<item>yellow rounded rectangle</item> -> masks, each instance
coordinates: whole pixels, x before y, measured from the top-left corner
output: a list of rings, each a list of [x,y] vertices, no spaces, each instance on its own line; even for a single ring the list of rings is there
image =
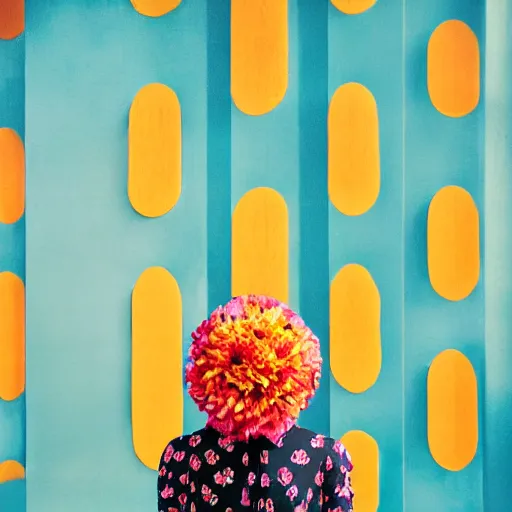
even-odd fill
[[[356,393],[364,392],[374,385],[380,373],[382,361],[381,336],[380,328],[381,304],[379,291],[369,272],[359,264],[349,264],[342,268],[335,277],[331,284],[330,293],[330,361],[331,371],[336,381],[349,392]]]
[[[150,17],[159,17],[164,15],[170,12],[176,8],[181,2],[181,0],[130,0],[135,10],[141,14]]]
[[[377,104],[371,92],[360,83],[348,83],[339,87],[331,99],[328,115],[328,194],[333,205],[342,213],[349,216],[357,216],[365,213],[375,204],[380,191],[380,169],[379,126]]]
[[[289,277],[289,243],[288,212],[286,202],[280,194],[272,189],[263,187],[254,189],[246,193],[239,201],[233,213],[232,224],[232,292],[233,296],[248,294],[261,294],[271,296],[285,303],[288,301]]]
[[[456,118],[464,116],[473,111],[479,103],[480,91],[480,66],[479,43],[477,37],[468,25],[458,20],[448,20],[438,26],[431,35],[428,45],[427,56],[427,83],[429,95],[432,103],[439,112],[447,116]]]
[[[354,466],[351,476],[352,485],[354,492],[354,511],[361,512],[377,512],[379,505],[379,448],[377,443],[372,436],[363,431],[355,430],[347,432],[342,438],[341,441],[346,448],[351,457]]]
[[[164,215],[176,205],[181,193],[182,169],[182,148],[181,111],[179,101],[173,90],[162,84],[154,83],[145,86],[138,92],[130,108],[128,136],[128,197],[133,208],[142,215],[148,217],[158,217]]]
[[[0,272],[0,399],[10,401],[15,400],[25,391],[25,290],[23,282],[19,277],[10,272]]]
[[[477,208],[471,196],[465,189],[455,186],[447,186],[437,192],[431,202],[428,210],[427,233],[427,248],[428,270],[431,284],[433,288],[440,296],[452,301],[459,301],[470,295],[478,283],[480,270],[479,229],[479,216]]]
[[[25,470],[23,466],[19,462],[12,460],[7,460],[0,463],[0,484],[6,483],[12,481],[25,479]]]
[[[23,216],[25,205],[25,154],[23,142],[17,133],[13,130],[9,128],[0,128],[0,223],[10,224],[17,222]]]
[[[288,0],[231,0],[231,93],[234,104],[244,113],[250,115],[262,115],[271,111],[280,103],[285,96],[288,84]]]
[[[132,428],[134,450],[139,459],[149,468],[157,470],[162,451],[170,440],[183,434],[183,359],[182,336],[182,303],[180,291],[176,280],[166,269],[159,267],[150,267],[143,272],[135,285],[132,296]]]
[[[427,408],[428,444],[432,456],[441,467],[451,471],[460,471],[472,461],[476,453],[478,444],[478,400],[477,379],[471,362],[459,351],[451,349],[442,352],[435,357],[429,369],[427,381]]]
[[[13,39],[20,35],[24,31],[25,19],[25,0],[5,0],[0,3],[0,39],[8,40]]]
[[[331,0],[332,4],[339,10],[345,14],[349,15],[353,15],[360,14],[366,11],[376,4],[376,0]]]

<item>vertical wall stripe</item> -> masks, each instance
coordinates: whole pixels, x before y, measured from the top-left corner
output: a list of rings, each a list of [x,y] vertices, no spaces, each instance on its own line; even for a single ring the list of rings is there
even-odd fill
[[[9,128],[0,128],[0,223],[10,224],[18,221],[23,214],[25,206],[25,155],[23,143],[18,134],[13,130]]]
[[[328,184],[329,196],[335,207],[343,214],[353,216],[363,214],[373,206],[379,194],[380,180],[379,127],[377,105],[371,92],[361,84],[355,83],[348,83],[339,87],[331,99],[329,110],[328,125]]]
[[[230,110],[232,105],[230,91],[230,2],[208,2],[208,85],[207,89],[208,101],[207,199],[208,275],[208,310],[212,311],[219,305],[227,302],[231,297],[231,231],[229,227],[231,223],[231,119]]]
[[[0,462],[0,484],[16,480],[20,480],[25,478],[25,470],[23,466],[19,462],[12,460],[8,460],[6,461]],[[18,512],[17,510],[12,512]]]
[[[507,510],[510,505],[510,490],[512,486],[512,472],[510,468],[510,455],[512,451],[512,436],[503,434],[510,431],[512,423],[512,345],[511,341],[512,325],[512,257],[512,151],[510,143],[512,139],[512,67],[511,63],[512,45],[510,30],[512,23],[512,11],[509,0],[486,1],[485,96],[485,209],[480,212],[485,225],[485,276],[485,394],[483,398],[485,409],[485,427],[482,433],[484,452],[484,495],[485,511]]]
[[[340,386],[353,393],[363,393],[375,384],[381,369],[382,360],[381,337],[381,305],[379,291],[369,272],[362,265],[350,264],[342,268],[331,283],[330,308],[330,365],[333,376]]]
[[[354,506],[354,510],[358,512],[377,512],[379,509],[379,448],[377,443],[368,433],[361,431],[350,431],[343,436],[341,441],[345,446],[350,454],[354,465],[354,469],[351,475],[352,483],[355,495]]]
[[[478,39],[466,23],[458,20],[449,20],[439,25],[432,34],[428,44],[427,72],[428,88],[431,101],[435,108],[443,114],[452,117],[462,117],[475,109],[479,101],[480,91],[480,63]]]
[[[478,396],[476,376],[470,361],[461,353],[456,350],[446,350],[436,356],[431,365],[428,373],[427,394],[428,442],[430,451],[433,457],[440,466],[451,471],[460,471],[470,463],[475,455],[478,443]]]
[[[25,294],[23,281],[11,272],[0,272],[0,399],[12,401],[19,397],[25,388]]]
[[[231,92],[234,103],[244,113],[250,115],[262,115],[274,109],[284,98],[288,84],[288,0],[232,0],[231,5]]]
[[[302,316],[321,341],[321,353],[324,361],[329,361],[329,329],[325,314],[329,307],[329,270],[327,172],[317,172],[327,168],[326,148],[327,144],[327,110],[328,106],[327,89],[328,70],[327,65],[327,2],[312,2],[308,0],[298,0],[298,59],[299,117],[297,121],[299,129],[299,213],[300,217],[299,250],[299,303]],[[301,416],[301,424],[328,435],[330,427],[330,413],[329,402],[330,374],[323,370],[320,388],[310,406]]]
[[[23,32],[25,19],[25,0],[4,0],[0,5],[0,39],[10,40],[15,38]]]
[[[414,508],[417,503],[424,503],[439,512],[447,512],[459,508],[467,512],[480,512],[486,508],[482,493],[484,474],[482,445],[478,444],[472,462],[460,471],[449,471],[438,464],[433,458],[428,445],[428,367],[437,355],[448,349],[454,349],[466,355],[471,361],[478,385],[478,427],[481,432],[484,372],[485,317],[484,283],[480,275],[480,283],[464,300],[452,301],[441,296],[432,288],[430,270],[430,210],[432,198],[445,187],[455,186],[465,190],[475,204],[469,210],[482,212],[484,207],[484,170],[483,163],[484,111],[482,102],[468,115],[454,119],[448,115],[468,113],[460,110],[441,112],[432,105],[429,77],[433,70],[428,60],[434,55],[429,45],[434,30],[444,21],[457,19],[469,26],[483,48],[484,42],[485,2],[419,0],[405,3],[405,90],[405,156],[404,253],[405,300],[404,391],[405,405],[404,428],[405,471],[404,482],[405,509]],[[443,80],[453,80],[443,90],[443,99],[453,102],[459,110],[457,94],[460,87],[470,86],[473,92],[468,96],[461,90],[461,98],[474,98],[475,67],[474,54],[464,49],[457,58],[465,56],[466,65],[454,61],[453,45],[466,44],[464,36],[460,41],[451,36],[436,52],[444,71]],[[458,252],[463,246],[452,243],[460,239],[460,228],[465,233],[468,227],[458,227],[457,240],[448,240],[457,203],[444,210],[452,214],[438,217],[438,233],[444,234],[443,268],[448,268],[446,256],[461,262],[467,257]],[[471,226],[466,234],[471,233],[468,258],[470,271],[462,282],[474,282],[476,254],[480,253],[480,265],[485,265],[485,252],[475,247],[475,214],[467,218]],[[484,225],[480,219],[478,227],[480,242],[484,240]],[[459,270],[453,260],[451,270],[460,277]],[[477,74],[482,75],[486,63],[482,60]],[[452,398],[450,405],[455,411],[459,399]],[[464,103],[464,110],[468,110],[470,103]],[[461,75],[456,77],[451,73],[460,71]]]
[[[175,206],[181,194],[182,155],[181,110],[178,98],[173,90],[162,84],[154,83],[145,86],[137,94],[130,109],[128,136],[128,195],[133,208],[139,213],[147,217],[158,217],[163,215]]]
[[[436,193],[430,204],[428,214],[427,241],[428,263],[429,276],[433,288],[441,296],[449,300],[456,301],[466,298],[475,288],[479,280],[480,264],[479,214],[475,204],[470,194],[462,188],[448,185]]]
[[[181,294],[177,282],[168,271],[160,267],[153,267],[143,271],[134,288],[132,299],[132,428],[134,449],[140,460],[151,469],[157,469],[162,451],[168,441],[183,434],[183,385],[182,310]]]
[[[135,10],[141,14],[146,16],[153,17],[159,17],[164,15],[175,9],[181,2],[181,0],[130,0]]]
[[[281,195],[272,189],[262,187],[250,191],[241,198],[233,213],[232,228],[232,295],[235,296],[252,293],[272,296],[286,303],[288,302],[289,276],[289,245],[288,210],[285,202]]]

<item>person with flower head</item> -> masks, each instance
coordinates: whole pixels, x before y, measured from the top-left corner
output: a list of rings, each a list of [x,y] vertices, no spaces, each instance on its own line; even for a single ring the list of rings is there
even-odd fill
[[[158,473],[158,512],[201,512],[211,511],[234,512],[249,510],[272,512],[353,512],[353,493],[350,480],[352,462],[342,443],[296,426],[300,411],[305,409],[318,388],[322,362],[318,339],[299,316],[283,303],[265,296],[248,295],[234,298],[224,306],[218,308],[193,333],[186,373],[189,394],[200,409],[208,414],[205,428],[171,441],[163,452]]]

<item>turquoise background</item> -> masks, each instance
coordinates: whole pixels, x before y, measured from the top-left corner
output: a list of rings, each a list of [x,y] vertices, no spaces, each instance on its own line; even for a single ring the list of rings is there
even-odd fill
[[[27,280],[27,393],[13,403],[0,402],[0,459],[14,459],[27,464],[27,480],[0,485],[0,512],[96,512],[156,510],[156,475],[140,463],[132,449],[130,415],[130,300],[132,287],[145,267],[163,265],[177,278],[183,296],[184,334],[190,332],[212,308],[230,298],[230,217],[241,195],[256,186],[272,186],[286,199],[290,218],[290,305],[298,309],[320,338],[326,363],[321,391],[300,420],[304,426],[338,437],[351,429],[363,429],[377,440],[380,450],[380,512],[509,512],[510,506],[512,439],[512,146],[512,0],[382,0],[361,16],[344,16],[326,0],[289,0],[289,85],[285,99],[273,112],[258,118],[245,116],[232,105],[229,89],[230,7],[229,0],[186,0],[172,13],[157,19],[140,16],[126,0],[26,0],[26,33],[13,41],[0,41],[0,125],[16,129],[25,140],[27,160],[27,217],[12,226],[0,225],[0,270],[10,270]],[[132,209],[126,196],[128,107],[138,90],[149,82],[162,82],[177,92],[183,115],[183,193],[176,207],[162,219],[144,219]],[[329,99],[340,84],[358,80],[374,94],[379,110],[382,186],[376,206],[360,218],[343,217],[327,198],[327,111]],[[354,262],[367,266],[382,297],[383,368],[377,384],[363,395],[349,395],[328,374],[329,283],[343,265]],[[426,442],[426,375],[432,358],[447,347],[463,351],[471,360],[479,381],[480,439],[477,456],[465,470],[452,474],[435,465]],[[429,201],[438,189],[449,184],[464,186],[472,195],[480,211],[482,268],[480,283],[468,300],[452,304],[436,295],[429,284],[426,262],[426,218]],[[479,107],[464,119],[445,118],[431,106],[426,87],[426,50],[429,36],[439,23],[454,18],[467,22],[480,40],[482,91]],[[204,419],[186,397],[185,431],[200,427]]]

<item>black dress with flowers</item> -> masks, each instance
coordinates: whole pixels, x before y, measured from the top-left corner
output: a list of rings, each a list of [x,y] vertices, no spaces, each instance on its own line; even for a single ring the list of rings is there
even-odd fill
[[[352,512],[353,494],[350,483],[350,473],[352,466],[349,455],[341,443],[295,426],[276,443],[264,437],[246,442],[237,441],[233,442],[223,438],[215,429],[207,428],[172,441],[163,453],[160,465],[158,481],[158,512],[213,511],[231,512],[257,510],[269,512],[303,511],[316,512]]]

